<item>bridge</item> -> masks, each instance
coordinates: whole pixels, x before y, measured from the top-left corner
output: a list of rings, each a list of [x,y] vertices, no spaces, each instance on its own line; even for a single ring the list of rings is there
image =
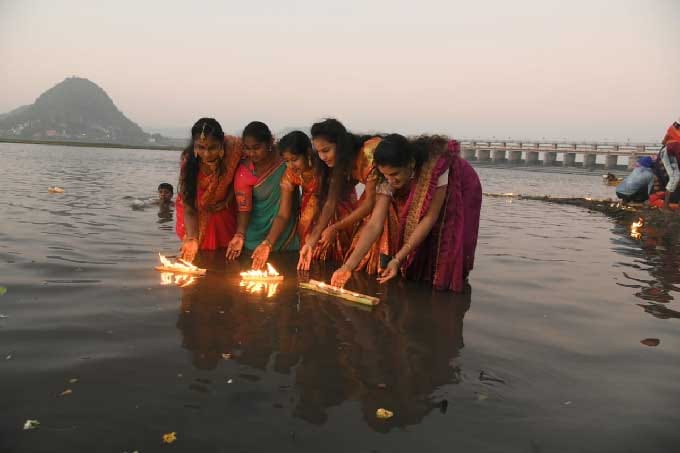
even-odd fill
[[[660,143],[627,143],[593,142],[533,141],[531,142],[517,141],[461,140],[461,153],[466,160],[499,164],[534,166],[554,166],[594,168],[598,165],[598,157],[602,157],[604,169],[614,169],[619,168],[619,157],[627,158],[627,163],[629,168],[639,157],[656,155],[661,147]]]

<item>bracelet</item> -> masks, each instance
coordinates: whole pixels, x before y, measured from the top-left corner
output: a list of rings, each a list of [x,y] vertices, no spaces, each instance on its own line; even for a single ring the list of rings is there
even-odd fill
[[[185,236],[183,240],[184,241],[194,241],[195,239],[195,241],[199,240],[195,237],[189,237]]]
[[[239,237],[243,238],[245,237],[243,233],[237,232],[234,235],[234,237],[241,236]]]
[[[271,241],[266,238],[261,242],[261,245],[265,245],[269,247],[271,249],[273,246],[271,242]]]

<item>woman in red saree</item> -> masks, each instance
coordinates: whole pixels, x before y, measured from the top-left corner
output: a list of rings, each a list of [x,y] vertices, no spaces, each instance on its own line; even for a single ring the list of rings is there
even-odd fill
[[[241,142],[238,138],[225,136],[220,124],[213,118],[201,118],[193,126],[191,132],[191,142],[183,152],[180,172],[179,191],[176,203],[176,233],[182,241],[181,257],[188,261],[193,261],[198,250],[213,250],[227,247],[236,230],[236,216],[235,205],[232,201],[234,173],[242,155]]]
[[[323,207],[317,221],[300,251],[299,269],[308,271],[312,259],[342,261],[352,246],[352,240],[365,217],[370,214],[375,200],[376,174],[373,167],[373,153],[381,137],[359,136],[349,133],[339,121],[334,119],[328,119],[311,126],[312,140],[318,158],[316,169],[319,180],[320,203]],[[370,272],[377,272],[379,249],[379,243],[357,266],[357,270],[363,268]],[[365,186],[361,199],[357,201],[355,185],[360,182]]]
[[[435,289],[460,292],[464,289],[466,280],[473,267],[478,234],[482,195],[481,185],[475,170],[459,156],[459,143],[440,137],[422,137],[412,143],[397,133],[386,137],[378,146],[374,155],[374,161],[382,176],[378,186],[375,207],[352,253],[342,266],[333,274],[331,285],[344,286],[356,265],[382,233],[384,222],[391,207],[398,213],[399,228],[394,245],[395,253],[381,274],[380,282],[385,282],[395,277],[399,273],[410,279],[430,282]]]

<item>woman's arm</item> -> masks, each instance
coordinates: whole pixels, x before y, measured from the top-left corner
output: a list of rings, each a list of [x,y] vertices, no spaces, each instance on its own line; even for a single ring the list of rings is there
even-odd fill
[[[396,253],[386,268],[381,274],[379,282],[383,283],[398,275],[399,266],[412,250],[420,245],[430,233],[434,225],[438,218],[446,197],[447,190],[447,186],[442,186],[437,188],[433,199],[427,212],[415,228],[410,237],[406,239],[400,250]]]
[[[196,213],[194,209],[185,202],[183,206],[184,210],[183,216],[185,228],[185,234],[182,239],[182,243],[180,253],[181,258],[192,263],[196,255],[199,247],[198,240],[198,221]]]
[[[281,196],[280,203],[277,215],[274,220],[269,232],[264,240],[253,252],[251,256],[253,260],[252,269],[260,269],[264,267],[268,259],[270,253],[274,245],[290,220],[292,208],[293,190],[289,187],[281,184]]]
[[[349,273],[356,268],[361,260],[379,237],[383,231],[384,223],[388,213],[391,200],[389,196],[381,194],[376,197],[374,209],[368,221],[360,231],[360,235],[355,248],[350,256],[336,273],[340,272]],[[337,286],[344,286],[344,281],[343,283]],[[336,275],[332,276],[335,280]]]
[[[375,205],[376,199],[376,179],[372,179],[366,182],[365,189],[366,196],[359,206],[350,213],[350,214],[324,229],[320,239],[322,243],[332,242],[335,237],[335,233],[340,230],[344,230],[353,228],[355,224],[363,219],[371,213]]]

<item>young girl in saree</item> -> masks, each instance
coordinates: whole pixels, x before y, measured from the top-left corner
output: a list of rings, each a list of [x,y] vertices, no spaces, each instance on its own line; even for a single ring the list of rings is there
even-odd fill
[[[373,153],[381,137],[359,136],[349,133],[337,119],[328,119],[311,126],[312,140],[318,158],[316,170],[319,177],[320,191],[320,203],[323,207],[314,227],[307,237],[301,251],[297,269],[308,270],[312,259],[343,261],[345,256],[352,246],[352,238],[366,216],[370,214],[375,202],[376,172],[373,167]],[[378,241],[368,254],[357,265],[357,270],[364,269],[370,273],[377,273],[380,253],[389,253],[387,241]],[[357,202],[355,185],[362,183],[365,187],[360,200]]]
[[[292,131],[279,140],[277,147],[280,154],[287,166],[280,183],[281,193],[280,203],[277,214],[265,239],[254,251],[251,257],[253,260],[252,269],[262,269],[265,265],[272,250],[272,244],[276,243],[290,221],[292,217],[298,217],[297,232],[300,243],[304,242],[312,227],[314,219],[318,213],[318,179],[315,175],[313,164],[313,154],[311,141],[305,133],[300,131]],[[300,212],[294,211],[293,204],[301,190]]]
[[[227,258],[234,259],[240,256],[243,248],[254,250],[260,245],[269,246],[273,251],[298,250],[299,242],[296,234],[297,216],[291,216],[281,230],[278,238],[275,242],[267,240],[267,235],[271,230],[281,202],[281,180],[286,169],[286,165],[275,150],[273,137],[267,125],[261,122],[256,121],[248,124],[242,134],[243,149],[247,159],[240,164],[237,170],[234,183],[238,214],[236,232],[228,247]],[[297,212],[299,205],[299,197],[294,193],[290,198],[291,212]]]
[[[436,289],[460,292],[464,289],[466,279],[473,266],[478,233],[482,194],[480,181],[474,169],[459,156],[459,143],[440,137],[422,137],[412,142],[397,133],[386,137],[378,146],[374,155],[374,161],[382,177],[377,188],[377,199],[371,216],[362,232],[352,253],[342,266],[332,276],[331,284],[342,287],[351,276],[351,272],[381,234],[390,207],[394,208],[398,214],[399,229],[393,245],[396,252],[380,275],[379,281],[383,283],[395,277],[400,272],[409,279],[427,281]]]
[[[241,142],[238,138],[225,136],[220,124],[214,118],[200,118],[191,129],[191,141],[182,153],[179,183],[179,192],[176,202],[176,233],[182,241],[180,253],[182,258],[190,262],[194,260],[198,250],[214,250],[218,248],[226,248],[231,240],[236,229],[236,214],[234,204],[229,201],[233,198],[233,178],[242,153]]]

